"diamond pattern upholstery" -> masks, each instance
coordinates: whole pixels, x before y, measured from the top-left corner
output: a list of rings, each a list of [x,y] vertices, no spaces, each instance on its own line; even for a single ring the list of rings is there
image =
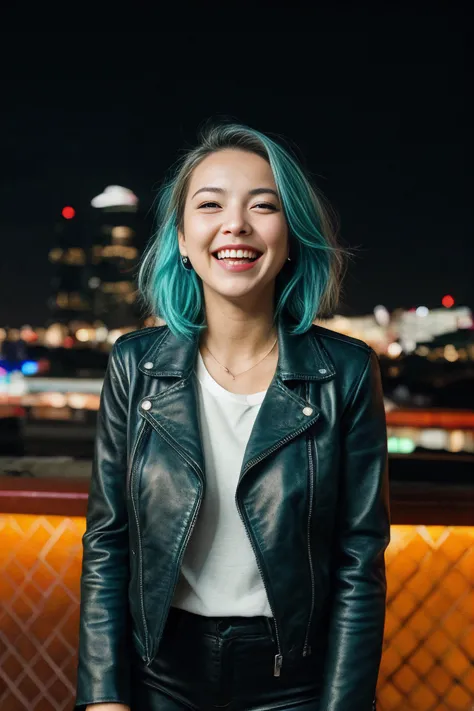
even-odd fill
[[[392,540],[386,554],[388,586],[388,593],[384,648],[379,678],[378,699],[380,711],[474,711],[474,529],[470,527],[392,525]]]
[[[395,525],[392,529],[392,540],[387,552],[388,600],[384,647],[377,694],[379,711],[474,711],[474,528],[462,527]],[[81,517],[0,514],[0,707],[2,711],[72,711],[75,685],[81,556],[81,539],[85,529],[85,519]]]
[[[76,669],[76,652],[79,618],[79,588],[82,547],[81,539],[85,528],[85,518],[68,518],[60,516],[0,515],[0,708],[4,711],[61,711],[72,708]]]

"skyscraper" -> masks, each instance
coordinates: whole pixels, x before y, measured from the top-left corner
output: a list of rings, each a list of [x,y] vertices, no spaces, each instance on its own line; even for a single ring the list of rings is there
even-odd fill
[[[135,281],[139,252],[139,234],[141,227],[138,199],[132,191],[123,187],[114,185],[108,187],[91,201],[93,209],[91,229],[92,238],[91,257],[91,271],[88,281],[94,318],[103,322],[107,328],[112,329],[138,325],[139,319]]]

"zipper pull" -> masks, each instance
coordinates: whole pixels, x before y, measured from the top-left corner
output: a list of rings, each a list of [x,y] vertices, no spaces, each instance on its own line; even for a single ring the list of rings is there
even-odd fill
[[[310,645],[306,644],[305,643],[302,656],[305,657],[309,656],[312,654],[312,650]]]
[[[280,671],[282,666],[283,660],[283,656],[279,654],[277,654],[274,659],[274,677],[279,677],[280,675]]]

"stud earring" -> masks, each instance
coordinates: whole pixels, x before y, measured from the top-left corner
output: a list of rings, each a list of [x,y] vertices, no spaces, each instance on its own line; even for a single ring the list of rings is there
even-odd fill
[[[182,255],[181,257],[181,261],[183,265],[186,270],[193,270],[193,267],[188,257]]]

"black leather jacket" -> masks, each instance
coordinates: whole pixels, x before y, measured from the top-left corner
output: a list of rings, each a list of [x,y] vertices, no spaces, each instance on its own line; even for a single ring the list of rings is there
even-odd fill
[[[278,327],[279,357],[276,372],[259,411],[245,454],[234,500],[254,550],[276,623],[278,654],[274,661],[274,675],[285,674],[285,663],[321,649],[324,662],[323,691],[319,711],[371,711],[381,655],[386,595],[384,552],[390,537],[387,465],[387,439],[379,365],[375,352],[363,342],[314,325],[304,335],[290,336],[281,321]],[[77,706],[104,701],[130,703],[130,644],[148,664],[157,653],[184,554],[205,492],[206,480],[199,428],[195,372],[198,343],[176,338],[165,325],[125,334],[114,345],[103,385],[83,550]]]

